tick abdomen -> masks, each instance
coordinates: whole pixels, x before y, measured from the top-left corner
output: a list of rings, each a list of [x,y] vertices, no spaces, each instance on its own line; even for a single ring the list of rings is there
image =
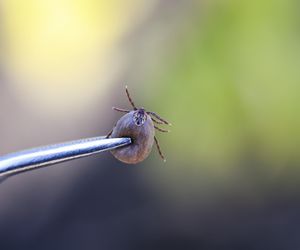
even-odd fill
[[[116,149],[111,151],[114,156],[121,161],[130,164],[135,164],[142,161],[147,158],[151,151],[154,141],[154,125],[152,120],[150,116],[146,113],[146,119],[141,126],[137,126],[134,121],[134,115],[136,111],[131,111],[120,118],[113,130],[111,136],[112,138],[125,137],[130,137],[133,143],[128,146],[121,148]]]

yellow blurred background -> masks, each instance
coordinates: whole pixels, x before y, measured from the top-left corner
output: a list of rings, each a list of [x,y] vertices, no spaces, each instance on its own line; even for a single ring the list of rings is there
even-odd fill
[[[167,164],[162,163],[155,148],[149,159],[135,167],[123,166],[130,171],[139,171],[134,176],[135,181],[140,182],[161,198],[163,206],[170,206],[181,227],[198,218],[199,205],[204,205],[208,209],[216,204],[224,204],[231,195],[247,200],[248,205],[260,208],[267,204],[266,197],[273,196],[279,189],[285,194],[297,194],[299,186],[300,140],[300,59],[299,2],[290,0],[242,1],[219,0],[207,1],[147,1],[127,0],[123,1],[67,0],[2,0],[0,4],[0,154],[41,145],[92,136],[105,135],[120,116],[111,110],[111,106],[129,107],[123,87],[127,84],[137,105],[156,112],[172,122],[171,133],[158,135],[163,150],[167,158]],[[66,163],[64,167],[42,170],[38,173],[19,176],[4,184],[0,196],[3,200],[0,215],[21,216],[18,211],[10,214],[6,207],[15,207],[19,199],[11,200],[11,194],[22,187],[24,191],[15,197],[31,196],[32,184],[42,185],[56,203],[56,197],[69,192],[76,185],[81,175],[91,170],[84,167],[90,160]],[[107,162],[106,167],[113,168],[118,164],[108,153],[94,160],[93,164]],[[56,187],[50,186],[54,178],[57,182]],[[70,165],[79,166],[70,172]]]

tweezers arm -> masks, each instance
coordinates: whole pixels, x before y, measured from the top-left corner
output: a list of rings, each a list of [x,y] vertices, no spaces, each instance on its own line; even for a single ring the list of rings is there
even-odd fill
[[[46,146],[41,147],[19,152],[0,157],[0,176],[3,176],[15,174],[37,168],[55,164],[57,163],[87,156],[97,153],[109,150],[130,144],[132,139],[128,138],[115,138],[96,137],[92,138],[89,138],[58,144]]]

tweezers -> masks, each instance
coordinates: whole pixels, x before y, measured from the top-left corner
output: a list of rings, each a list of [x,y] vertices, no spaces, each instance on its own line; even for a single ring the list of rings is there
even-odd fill
[[[132,142],[130,138],[107,138],[102,136],[102,137],[87,138],[63,143],[45,146],[9,154],[4,156],[0,157],[0,178],[3,178],[23,172],[36,169],[47,166],[53,165],[62,162],[71,160],[114,149],[128,145]]]

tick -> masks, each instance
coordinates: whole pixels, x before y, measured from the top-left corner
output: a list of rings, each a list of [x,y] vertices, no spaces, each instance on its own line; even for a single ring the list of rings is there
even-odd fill
[[[113,110],[124,113],[127,113],[119,119],[114,127],[107,136],[107,138],[130,137],[133,143],[124,147],[112,150],[111,152],[114,156],[114,157],[123,162],[129,164],[135,164],[140,162],[146,159],[150,153],[153,145],[155,141],[155,143],[159,154],[162,159],[166,161],[164,156],[160,148],[159,143],[155,135],[155,130],[162,132],[170,132],[167,130],[157,127],[154,123],[158,124],[162,124],[171,125],[170,123],[155,113],[150,111],[147,111],[143,108],[137,108],[134,103],[129,93],[127,86],[126,87],[126,91],[127,97],[130,103],[134,110],[130,110],[119,108],[113,107]]]

